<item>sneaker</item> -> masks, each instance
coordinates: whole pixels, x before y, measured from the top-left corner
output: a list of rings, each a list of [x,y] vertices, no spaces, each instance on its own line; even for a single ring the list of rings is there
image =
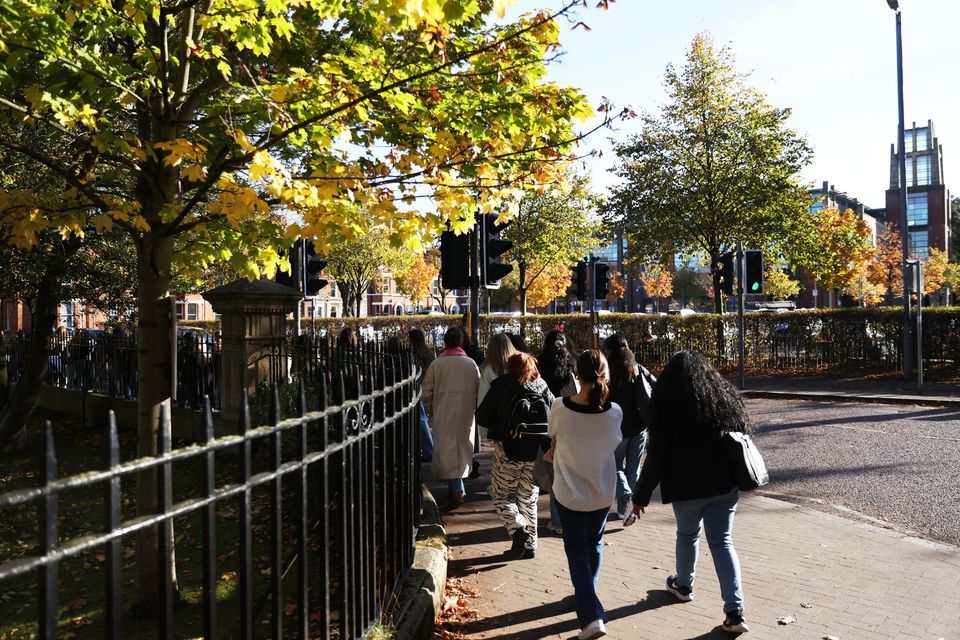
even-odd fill
[[[634,505],[633,504],[632,499],[628,499],[626,506],[622,513],[617,514],[621,518],[623,527],[628,527],[636,523],[637,517],[633,510]]]
[[[479,478],[480,474],[480,465],[479,460],[474,459],[472,463],[472,467],[469,476],[470,479],[474,479]]]
[[[555,535],[562,536],[563,532],[562,528],[553,524],[552,522],[547,525],[547,529],[551,531]]]
[[[735,633],[745,633],[749,631],[749,628],[741,610],[735,612],[727,613],[724,621],[721,626],[724,631]]]
[[[668,576],[666,583],[666,589],[678,599],[683,602],[688,602],[693,599],[691,587],[681,586],[677,583],[677,576]]]
[[[607,631],[604,623],[602,619],[597,619],[587,625],[577,636],[578,640],[593,640],[606,635]]]
[[[447,504],[447,509],[451,510],[455,509],[463,504],[465,499],[465,494],[462,492],[455,492],[450,494]]]
[[[536,549],[525,548],[522,552],[519,557],[520,560],[534,559],[536,554]]]

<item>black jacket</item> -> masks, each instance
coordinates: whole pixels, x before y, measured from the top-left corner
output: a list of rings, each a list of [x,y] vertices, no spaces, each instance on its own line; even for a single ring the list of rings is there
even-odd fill
[[[504,439],[507,425],[513,407],[512,402],[516,395],[524,388],[542,395],[548,408],[552,406],[554,397],[543,378],[537,378],[523,385],[510,375],[504,375],[495,379],[491,384],[490,389],[477,409],[475,415],[478,425],[488,429],[488,436],[490,440],[500,441]]]
[[[634,505],[647,507],[653,491],[660,483],[662,503],[666,504],[676,500],[705,498],[727,493],[737,485],[732,465],[719,434],[693,433],[675,424],[649,429],[646,447],[646,458],[633,494]]]
[[[623,383],[616,389],[611,392],[609,400],[618,404],[621,408],[623,412],[623,419],[621,423],[621,432],[624,439],[640,435],[647,426],[637,410],[636,393],[636,383],[632,380]]]

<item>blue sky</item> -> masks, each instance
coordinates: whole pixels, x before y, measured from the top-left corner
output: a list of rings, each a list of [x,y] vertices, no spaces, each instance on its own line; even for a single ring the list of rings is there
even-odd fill
[[[587,0],[590,8],[579,10],[578,18],[591,27],[590,32],[566,23],[561,40],[566,55],[551,68],[551,79],[581,88],[595,106],[604,95],[616,104],[654,111],[664,99],[661,81],[668,62],[680,67],[692,37],[700,31],[709,31],[718,44],[731,44],[740,72],[752,72],[750,83],[767,94],[772,105],[794,109],[790,125],[805,135],[814,150],[814,161],[801,175],[805,181],[819,184],[824,180],[873,207],[882,207],[889,180],[889,152],[897,133],[895,15],[883,0],[675,0],[671,1],[617,0],[605,11],[594,8],[595,0]],[[903,18],[906,123],[933,121],[944,152],[946,185],[960,194],[960,173],[950,169],[960,166],[960,81],[955,72],[960,63],[960,0],[900,0]],[[623,139],[640,127],[637,119],[612,132],[598,132],[587,147],[603,149],[603,158],[587,160],[597,189],[605,190],[616,178],[606,170],[616,162],[607,138]],[[519,0],[512,10],[513,14],[562,4],[556,0]]]

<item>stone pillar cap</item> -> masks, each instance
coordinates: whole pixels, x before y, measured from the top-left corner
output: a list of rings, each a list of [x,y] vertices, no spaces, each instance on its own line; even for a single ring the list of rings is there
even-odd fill
[[[210,303],[216,313],[222,313],[222,309],[231,308],[241,308],[252,311],[283,313],[295,311],[297,305],[302,297],[299,291],[288,286],[265,279],[251,281],[247,279],[240,279],[203,293],[202,297]]]

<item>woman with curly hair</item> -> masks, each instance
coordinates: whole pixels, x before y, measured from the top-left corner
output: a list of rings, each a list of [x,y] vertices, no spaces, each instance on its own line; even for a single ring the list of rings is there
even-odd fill
[[[656,486],[660,485],[662,503],[672,503],[677,523],[676,556],[676,574],[667,578],[666,589],[679,600],[686,602],[692,599],[701,528],[705,531],[721,590],[725,616],[721,626],[725,631],[742,633],[750,630],[744,618],[744,604],[739,560],[732,541],[732,529],[739,493],[732,463],[723,445],[722,436],[727,432],[747,432],[747,415],[740,395],[701,354],[682,350],[674,355],[659,378],[651,398],[651,423],[648,429],[647,455],[633,497],[635,514],[643,513]]]

